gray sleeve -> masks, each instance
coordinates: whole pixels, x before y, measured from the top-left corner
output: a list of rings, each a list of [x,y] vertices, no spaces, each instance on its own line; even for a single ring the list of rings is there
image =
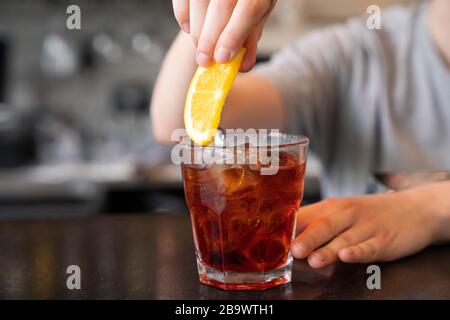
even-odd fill
[[[286,116],[284,130],[289,133],[303,134],[314,139],[315,148],[326,149],[334,135],[336,112],[338,108],[340,97],[350,75],[352,66],[351,55],[357,44],[356,39],[347,24],[313,32],[275,54],[269,62],[256,67],[255,72],[263,76],[277,89],[282,98]]]

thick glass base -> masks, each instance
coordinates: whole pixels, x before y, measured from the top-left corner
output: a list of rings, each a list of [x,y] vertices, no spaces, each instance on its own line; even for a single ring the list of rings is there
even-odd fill
[[[280,285],[288,283],[291,281],[292,266],[292,257],[289,257],[287,263],[282,267],[274,270],[262,272],[229,272],[213,269],[205,265],[199,260],[197,261],[199,273],[200,282],[204,284],[219,288],[225,290],[265,290]]]

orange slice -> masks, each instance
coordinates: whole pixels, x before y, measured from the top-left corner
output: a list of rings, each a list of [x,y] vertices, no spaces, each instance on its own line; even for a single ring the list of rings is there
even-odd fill
[[[214,63],[207,68],[199,67],[196,71],[189,87],[186,99],[184,113],[184,122],[186,131],[189,137],[197,144],[203,146],[210,144],[213,140],[220,122],[221,112],[226,98],[237,75],[242,63],[246,50],[245,48],[241,48],[237,55],[230,62],[223,64]]]

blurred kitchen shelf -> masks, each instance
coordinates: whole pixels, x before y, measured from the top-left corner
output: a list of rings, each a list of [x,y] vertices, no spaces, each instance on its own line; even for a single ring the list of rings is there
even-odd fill
[[[151,189],[182,189],[182,179],[180,167],[171,163],[152,165],[137,161],[127,161],[115,163],[80,163],[56,165],[36,166],[21,168],[0,170],[0,200],[25,198],[30,199],[38,199],[42,197],[49,197],[56,198],[69,195],[88,199],[96,196],[99,191],[106,187],[128,187],[145,186]],[[305,184],[305,193],[318,193],[318,177],[321,171],[319,162],[312,156],[307,164],[307,176]]]
[[[133,161],[113,164],[87,163],[67,164],[52,166],[36,166],[14,169],[0,170],[0,200],[17,200],[24,199],[57,198],[69,196],[88,199],[95,197],[107,186],[133,187],[137,185],[144,185],[154,188],[181,188],[181,173],[179,167],[169,164],[165,164],[145,167],[141,164],[136,165]]]
[[[69,164],[53,166],[36,166],[21,168],[0,170],[0,219],[17,218],[42,218],[83,216],[104,213],[147,212],[160,212],[168,209],[183,212],[184,207],[180,168],[172,165],[147,165],[133,161],[118,163],[89,163]]]

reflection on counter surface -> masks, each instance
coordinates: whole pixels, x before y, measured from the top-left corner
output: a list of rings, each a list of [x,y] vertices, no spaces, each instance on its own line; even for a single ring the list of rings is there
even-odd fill
[[[3,221],[0,225],[0,299],[185,299],[220,299],[224,300],[245,299],[365,299],[450,299],[448,283],[450,283],[448,246],[431,248],[417,255],[394,263],[380,265],[383,271],[382,290],[367,290],[366,283],[367,278],[366,265],[352,264],[335,264],[319,270],[310,269],[304,261],[294,260],[292,283],[261,292],[225,291],[203,285],[198,282],[191,228],[188,220],[181,216],[160,214],[145,216],[140,215],[106,216],[88,219],[37,221]],[[81,290],[67,290],[65,285],[67,278],[66,268],[75,261],[82,271]]]

